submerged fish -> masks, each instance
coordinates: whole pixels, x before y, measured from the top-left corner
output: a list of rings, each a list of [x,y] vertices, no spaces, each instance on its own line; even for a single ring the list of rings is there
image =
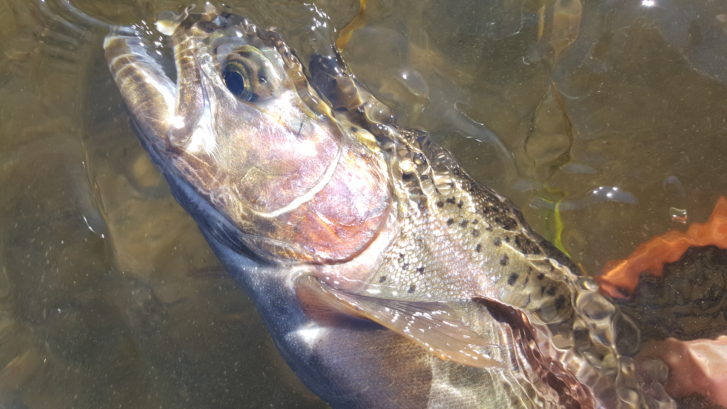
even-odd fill
[[[142,143],[167,179],[176,198],[194,218],[218,256],[252,296],[282,355],[310,389],[336,408],[503,408],[507,407],[602,408],[670,407],[674,404],[658,387],[648,389],[637,373],[631,356],[638,347],[639,335],[634,326],[569,259],[531,230],[510,201],[470,178],[447,151],[431,143],[425,132],[397,127],[385,106],[358,84],[340,58],[316,57],[307,70],[277,32],[261,29],[244,18],[209,7],[158,23],[157,28],[171,39],[177,79],[173,81],[143,37],[133,28],[119,28],[105,39],[104,47],[109,67],[131,113]]]

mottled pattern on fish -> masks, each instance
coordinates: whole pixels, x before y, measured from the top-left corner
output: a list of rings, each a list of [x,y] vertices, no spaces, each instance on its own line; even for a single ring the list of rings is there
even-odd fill
[[[590,279],[582,277],[573,263],[526,226],[521,215],[507,199],[473,181],[456,163],[446,151],[430,143],[425,133],[389,127],[388,138],[394,139],[389,155],[399,212],[400,228],[399,235],[388,248],[384,260],[363,291],[384,299],[469,303],[470,314],[464,314],[464,322],[479,333],[488,335],[495,345],[523,346],[513,351],[495,347],[488,351],[495,360],[512,364],[503,371],[511,371],[493,385],[483,380],[471,393],[470,400],[484,402],[493,389],[510,390],[509,395],[522,401],[517,406],[589,407],[590,391],[580,383],[595,385],[606,380],[601,377],[616,377],[620,371],[633,371],[630,359],[619,356],[614,343],[615,320],[620,318],[611,303],[599,294]],[[636,380],[625,375],[621,393],[633,392],[635,396],[623,396],[624,401],[636,396]],[[550,349],[551,357],[534,358],[530,349]],[[493,309],[499,309],[501,325],[492,325]],[[607,407],[620,407],[620,403],[615,400],[603,404]],[[426,328],[426,324],[411,322],[409,326]],[[517,309],[526,313],[518,317]],[[523,327],[534,326],[537,331]],[[488,300],[497,300],[488,306]]]
[[[317,58],[308,73],[277,33],[259,29],[245,19],[207,7],[202,13],[185,13],[175,19],[158,23],[174,45],[177,75],[176,85],[171,82],[135,29],[122,29],[106,38],[105,49],[111,70],[141,133],[141,139],[171,183],[181,203],[196,217],[203,231],[230,270],[238,271],[266,319],[284,356],[313,389],[331,402],[346,402],[345,393],[362,393],[369,407],[426,408],[611,408],[670,407],[672,401],[654,392],[644,393],[630,356],[638,346],[638,331],[570,260],[528,228],[521,215],[508,200],[469,178],[447,151],[431,143],[425,132],[396,127],[384,106],[357,83],[340,59]],[[340,315],[374,321],[401,336],[379,329],[341,320]],[[239,260],[250,251],[268,267],[242,268]],[[389,374],[375,371],[401,357],[402,361]],[[396,373],[408,374],[412,380],[397,378]],[[410,396],[393,396],[392,388]],[[361,374],[363,381],[345,382]]]

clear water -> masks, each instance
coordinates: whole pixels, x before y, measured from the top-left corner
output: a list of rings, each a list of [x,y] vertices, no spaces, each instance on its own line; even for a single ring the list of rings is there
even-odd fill
[[[245,294],[234,286],[213,256],[191,219],[178,207],[138,143],[101,55],[102,30],[67,11],[60,0],[0,0],[0,408],[321,408],[326,406],[309,393],[282,362]],[[559,243],[590,272],[597,274],[608,260],[623,257],[647,237],[706,218],[719,195],[727,193],[727,4],[724,0],[538,1],[534,0],[444,1],[368,1],[365,26],[355,32],[344,53],[356,75],[396,112],[402,124],[429,129],[476,178],[514,199],[537,230]],[[357,11],[358,1],[326,0],[314,3],[280,0],[263,2],[238,0],[226,4],[263,25],[276,25],[302,56],[325,47]],[[129,24],[187,5],[183,1],[77,0],[73,3],[88,15],[108,23]],[[562,223],[557,222],[553,204],[557,203]]]

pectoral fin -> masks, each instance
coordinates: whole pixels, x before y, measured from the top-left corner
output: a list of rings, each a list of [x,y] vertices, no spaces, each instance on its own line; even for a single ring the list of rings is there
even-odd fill
[[[342,291],[329,286],[312,276],[303,276],[296,281],[296,292],[305,299],[310,301],[314,296],[318,309],[323,305],[342,313],[371,320],[405,337],[426,349],[439,358],[456,362],[463,365],[482,368],[501,367],[502,363],[492,358],[493,354],[500,347],[486,339],[463,323],[460,315],[450,303],[388,299]]]

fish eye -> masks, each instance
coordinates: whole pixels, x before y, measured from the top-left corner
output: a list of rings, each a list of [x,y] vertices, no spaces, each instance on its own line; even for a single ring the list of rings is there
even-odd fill
[[[225,84],[229,91],[239,99],[249,102],[261,102],[279,94],[281,85],[280,81],[268,59],[259,49],[246,45],[228,54],[221,74]]]
[[[228,62],[223,69],[223,79],[228,90],[239,99],[250,102],[253,102],[258,98],[253,92],[249,79],[249,69],[241,62],[235,61],[233,62]]]

